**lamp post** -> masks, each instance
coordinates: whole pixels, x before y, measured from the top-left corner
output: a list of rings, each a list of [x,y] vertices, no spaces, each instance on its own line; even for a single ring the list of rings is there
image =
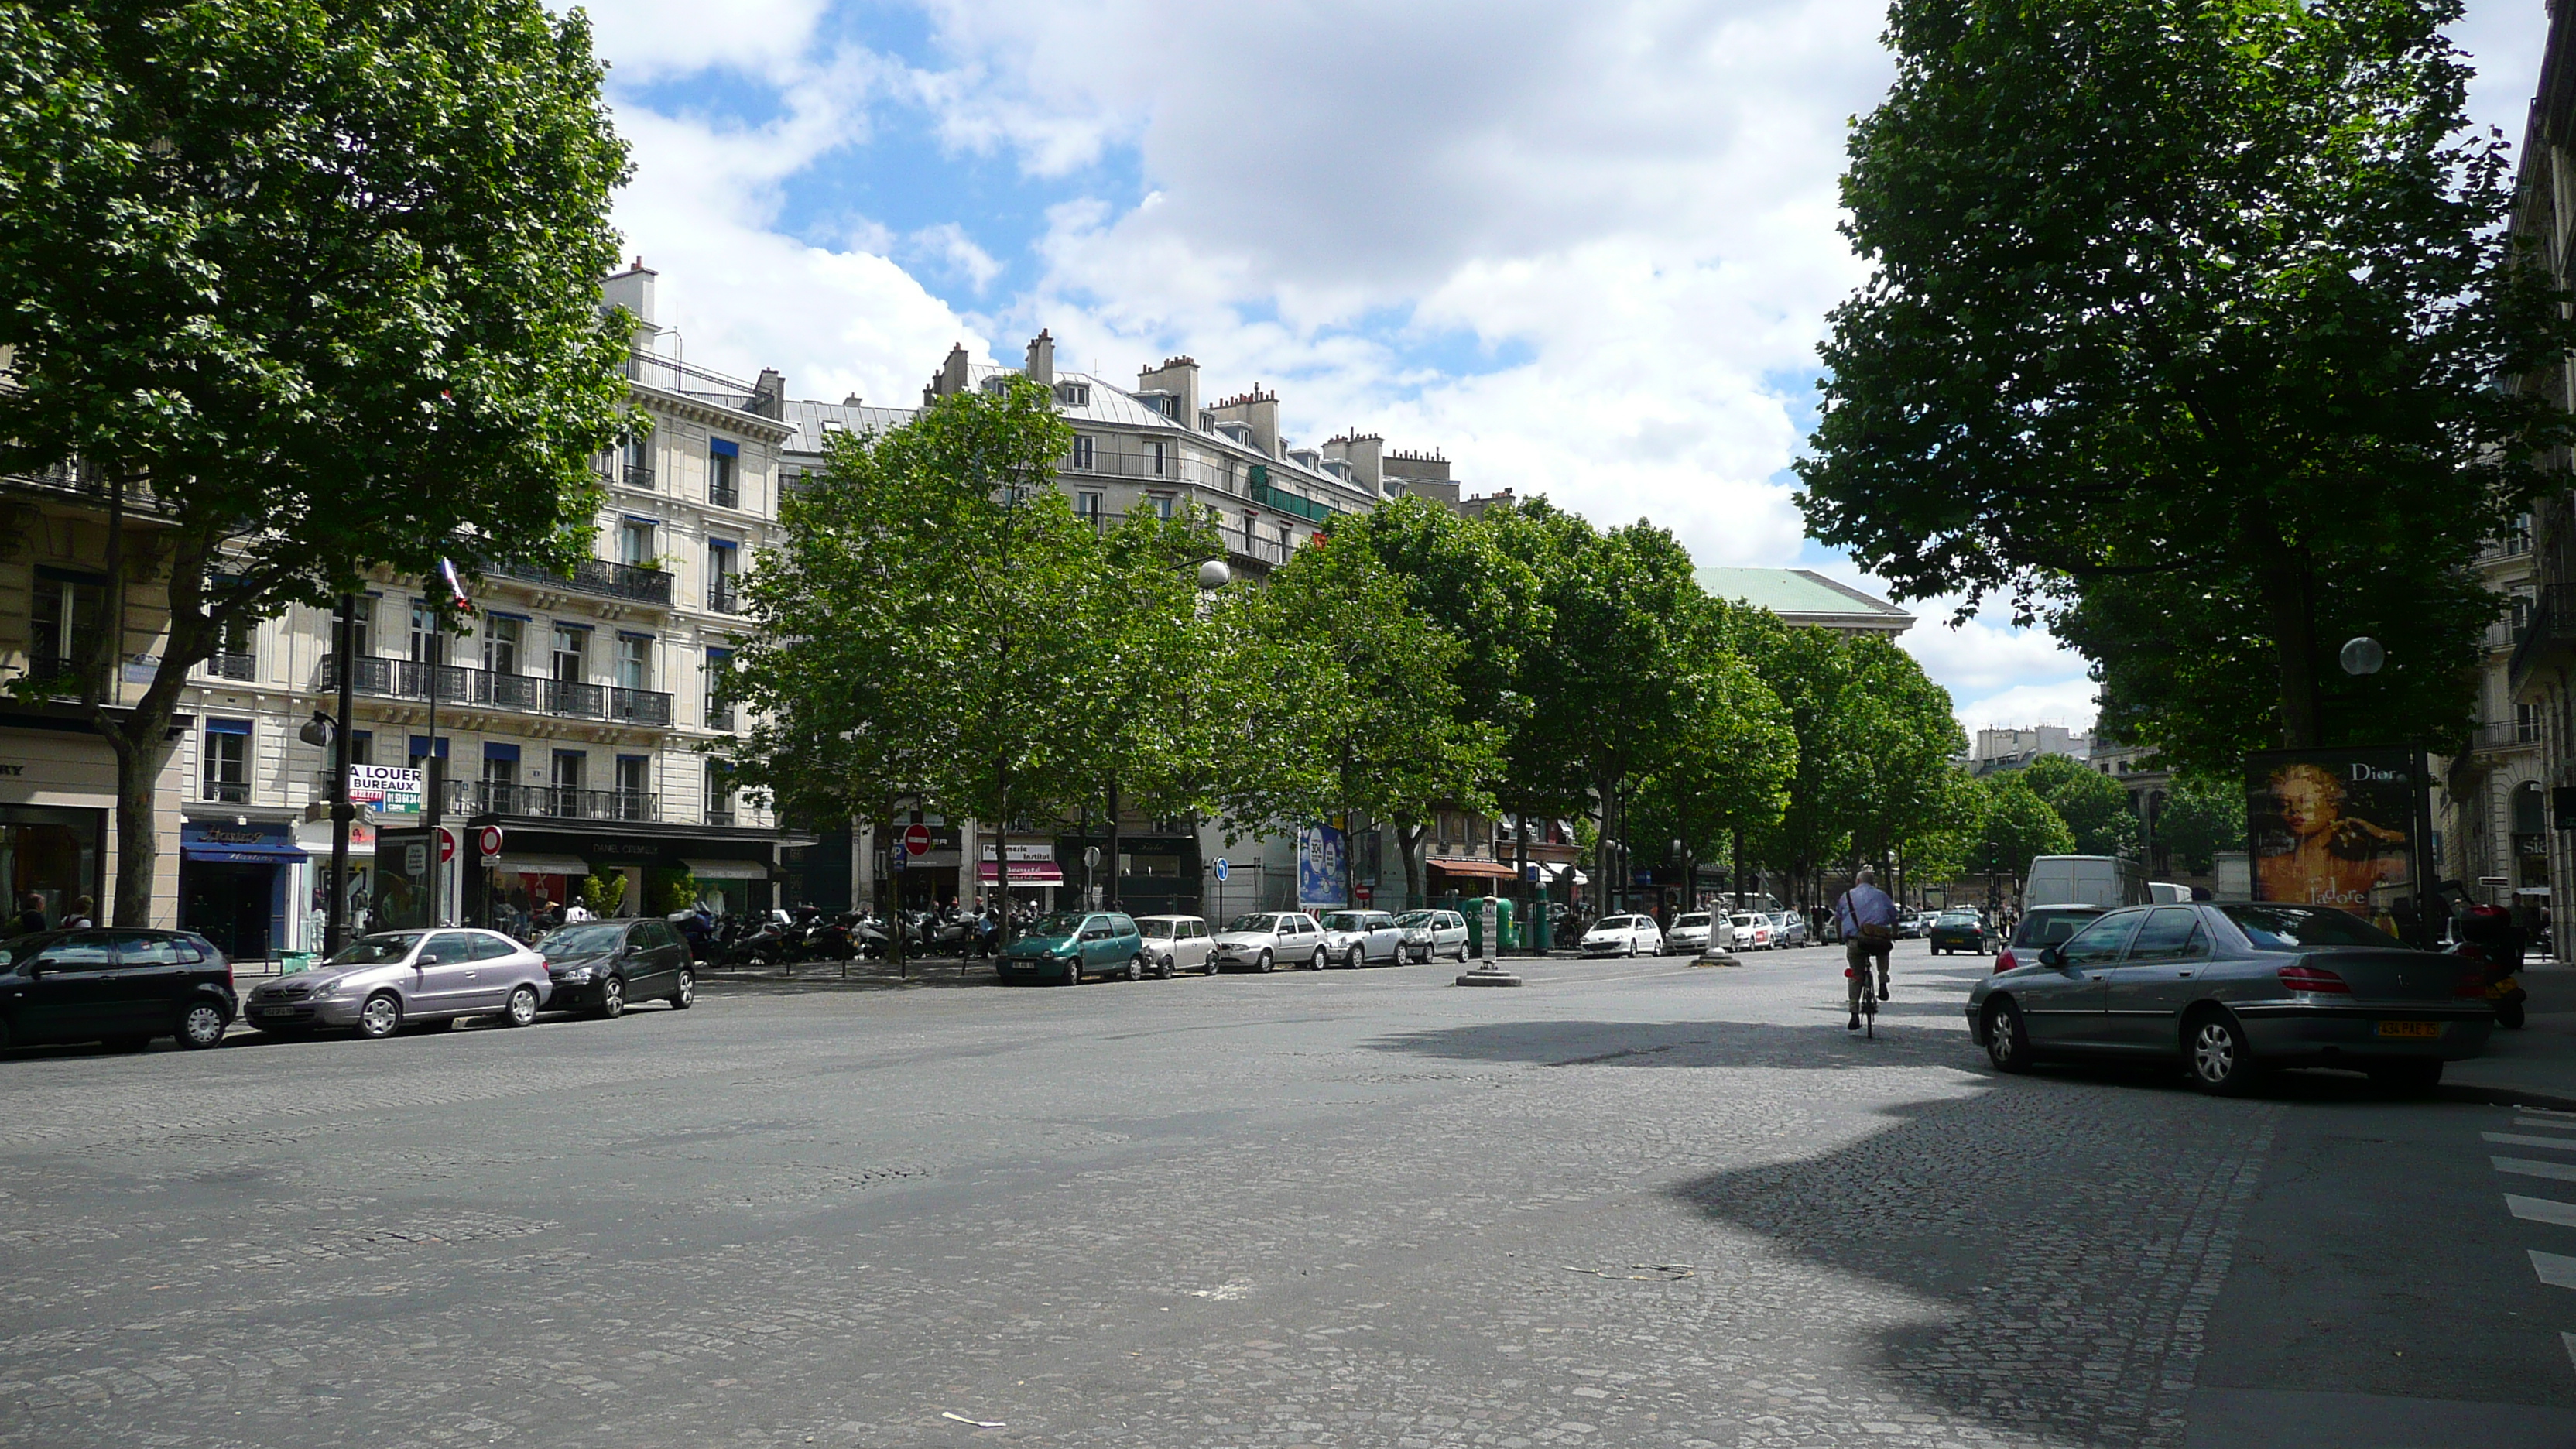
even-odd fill
[[[348,939],[348,888],[349,838],[354,811],[349,784],[350,723],[354,682],[355,595],[342,594],[335,623],[335,650],[338,660],[335,722],[317,712],[307,731],[319,725],[331,744],[332,774],[330,794],[333,841],[327,886],[329,905],[324,942],[326,958],[337,954]]]

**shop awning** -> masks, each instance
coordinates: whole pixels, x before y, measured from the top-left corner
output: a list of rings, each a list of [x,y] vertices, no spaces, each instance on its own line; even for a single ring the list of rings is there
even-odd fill
[[[1016,862],[1012,862],[1010,883],[1013,888],[1061,887],[1065,883],[1059,866],[1054,863]],[[979,879],[982,884],[999,886],[999,868],[995,863],[987,862],[980,866]]]
[[[769,876],[769,869],[765,863],[748,860],[685,859],[681,862],[695,878],[706,880],[766,880]]]
[[[505,853],[493,859],[490,869],[506,874],[574,876],[585,877],[591,874],[591,867],[583,860],[575,856],[531,853],[515,854]]]
[[[1515,877],[1514,867],[1506,862],[1471,859],[1450,859],[1432,858],[1428,861],[1429,867],[1452,875],[1509,880]]]
[[[1551,883],[1570,877],[1572,883],[1577,885],[1588,884],[1588,876],[1580,870],[1569,864],[1554,864],[1540,863],[1545,879]]]
[[[278,865],[304,861],[308,856],[304,850],[291,846],[251,843],[198,844],[183,844],[183,858],[204,862]]]

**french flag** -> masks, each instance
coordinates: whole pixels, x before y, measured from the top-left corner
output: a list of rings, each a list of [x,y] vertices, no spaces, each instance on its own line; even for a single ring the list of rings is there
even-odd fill
[[[439,564],[439,573],[451,592],[453,605],[462,613],[472,613],[475,609],[452,561],[442,558]]]

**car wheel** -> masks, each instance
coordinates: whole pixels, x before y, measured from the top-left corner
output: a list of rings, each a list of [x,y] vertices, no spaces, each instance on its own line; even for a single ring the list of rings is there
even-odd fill
[[[604,1019],[614,1019],[623,1015],[626,1009],[625,986],[621,976],[611,975],[602,980],[599,989],[599,999],[595,1014]]]
[[[694,970],[684,966],[678,972],[674,992],[666,1000],[675,1009],[686,1010],[694,1003]]]
[[[1212,978],[1220,974],[1222,967],[1221,960],[1212,952],[1207,958],[1204,964],[1204,974]]]
[[[1265,949],[1258,956],[1255,969],[1259,972],[1267,973],[1276,969],[1272,954]]]
[[[2239,1095],[2251,1089],[2257,1073],[2244,1032],[2232,1016],[2214,1008],[2194,1017],[2185,1023],[2186,1068],[2195,1088],[2217,1095]]]
[[[1063,984],[1070,986],[1077,986],[1083,982],[1084,974],[1080,958],[1076,957],[1065,961],[1065,978]]]
[[[1366,964],[1365,954],[1363,948],[1354,945],[1348,953],[1345,964],[1348,969],[1357,970],[1364,968]]]
[[[1632,936],[1628,939],[1626,955],[1632,960],[1638,956],[1639,952],[1636,939]]]
[[[360,1011],[357,1026],[361,1036],[373,1039],[382,1039],[392,1036],[402,1026],[403,1014],[399,1000],[391,992],[380,992],[366,1000]]]
[[[1990,1060],[1999,1071],[2023,1074],[2031,1069],[2031,1052],[2022,1013],[2010,999],[1997,1001],[1989,1010],[1986,1019],[1986,1043]]]
[[[223,1011],[213,1003],[200,1001],[191,1004],[180,1013],[176,1034],[178,1045],[184,1049],[201,1049],[213,1047],[222,1040],[227,1024]]]
[[[2367,1068],[2367,1075],[2373,1084],[2385,1090],[2408,1094],[2429,1093],[2439,1085],[2443,1072],[2444,1062],[2408,1060],[2375,1065]]]
[[[2520,1030],[2526,1026],[2526,1003],[2519,1001],[2497,1002],[2495,1013],[2499,1025],[2508,1030]]]
[[[1143,958],[1140,954],[1131,958],[1125,969],[1125,980],[1132,983],[1141,980],[1144,975]]]
[[[515,1027],[522,1027],[534,1024],[539,1010],[538,994],[533,985],[522,983],[511,991],[505,1002],[503,1017],[506,1024]],[[618,1014],[623,1012],[622,984],[615,998]],[[611,978],[611,984],[618,984],[615,978]]]
[[[1308,969],[1319,972],[1325,970],[1328,964],[1328,955],[1320,946],[1313,954],[1306,965]]]

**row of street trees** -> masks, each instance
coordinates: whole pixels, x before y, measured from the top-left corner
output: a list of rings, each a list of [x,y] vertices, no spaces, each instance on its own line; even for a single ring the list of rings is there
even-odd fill
[[[1538,500],[1468,519],[1415,499],[1345,519],[1262,581],[1221,582],[1200,572],[1224,554],[1211,518],[1134,516],[1107,528],[1074,515],[1052,476],[1072,440],[1045,387],[1014,377],[991,389],[947,397],[882,436],[835,436],[828,459],[781,508],[786,540],[749,583],[752,623],[731,687],[759,719],[730,760],[740,779],[800,818],[873,821],[881,839],[914,807],[990,821],[1047,822],[1128,808],[1157,818],[1218,818],[1239,834],[1340,818],[1394,829],[1410,897],[1421,899],[1429,829],[1441,810],[1589,821],[1604,882],[1626,866],[1732,859],[1810,873],[1853,856],[1963,858],[1980,819],[1952,759],[1964,744],[1944,693],[1892,644],[1802,628],[1706,596],[1673,537],[1646,523],[1603,530]]]

